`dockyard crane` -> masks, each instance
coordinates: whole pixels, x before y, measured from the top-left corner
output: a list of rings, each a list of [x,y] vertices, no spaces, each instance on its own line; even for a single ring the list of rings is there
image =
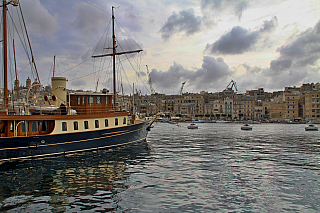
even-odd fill
[[[151,94],[154,94],[155,92],[155,90],[154,90],[152,85],[150,73],[149,72],[147,64],[146,66],[148,78],[148,82],[150,87]]]
[[[237,83],[233,80],[232,79],[226,88],[227,90],[228,88],[231,84],[231,89],[234,87],[237,92],[238,90],[236,84]]]
[[[183,81],[180,91],[180,93],[178,94],[182,95],[184,84],[185,86],[186,81],[184,83]]]

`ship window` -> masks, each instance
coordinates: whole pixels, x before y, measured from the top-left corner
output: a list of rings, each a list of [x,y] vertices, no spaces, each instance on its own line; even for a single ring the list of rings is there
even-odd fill
[[[12,121],[10,127],[10,131],[13,132],[14,132],[14,121]]]
[[[85,96],[83,96],[83,99],[82,104],[85,105]]]
[[[26,132],[27,131],[28,133],[28,121],[26,121],[21,124],[22,130],[22,132]]]
[[[89,121],[84,121],[84,127],[85,129],[89,129],[88,122]]]
[[[42,131],[47,131],[48,129],[48,121],[43,121],[42,124]]]
[[[115,125],[118,125],[118,118],[115,118]]]
[[[81,97],[79,95],[77,98],[77,104],[80,105],[81,101]]]
[[[123,120],[123,124],[126,124],[126,117],[124,117]]]
[[[89,96],[88,99],[88,104],[94,104],[93,96]]]
[[[108,119],[105,119],[105,127],[108,127]]]
[[[101,96],[97,96],[96,99],[96,104],[101,104]]]
[[[78,130],[78,122],[76,121],[74,121],[74,130]]]
[[[62,131],[67,131],[67,123],[66,122],[62,122]]]
[[[0,133],[5,133],[5,121],[0,121],[0,126],[2,126],[0,130]]]
[[[95,120],[95,128],[99,128],[99,120]]]
[[[38,121],[32,121],[32,131],[39,131],[38,128]]]

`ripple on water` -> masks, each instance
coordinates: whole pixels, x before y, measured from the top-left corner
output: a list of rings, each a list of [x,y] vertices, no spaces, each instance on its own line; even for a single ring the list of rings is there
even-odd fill
[[[304,132],[304,125],[265,124],[253,125],[253,131],[240,131],[241,124],[199,124],[199,129],[191,130],[187,129],[187,122],[178,125],[156,123],[154,128],[150,132],[146,142],[115,149],[27,161],[23,162],[3,165],[0,169],[0,211],[15,212],[107,212],[222,212],[320,212],[319,200],[320,194],[319,182],[320,142],[319,132]]]

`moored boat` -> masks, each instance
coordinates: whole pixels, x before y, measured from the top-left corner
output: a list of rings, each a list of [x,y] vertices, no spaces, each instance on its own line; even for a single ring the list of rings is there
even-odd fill
[[[190,129],[198,129],[198,125],[195,123],[191,123],[190,126],[189,124],[187,128]]]
[[[30,105],[28,99],[29,91],[42,86],[39,84],[34,84],[28,89],[26,102],[21,102],[13,106],[12,103],[8,103],[8,97],[7,78],[4,78],[4,100],[0,116],[0,162],[6,161],[48,156],[108,148],[129,144],[145,140],[152,124],[156,120],[157,116],[150,120],[141,119],[133,115],[129,121],[129,112],[118,111],[116,104],[116,86],[114,80],[114,91],[112,95],[105,91],[99,92],[68,92],[66,85],[67,78],[61,77],[52,77],[52,94],[43,98],[44,106]],[[117,55],[129,53],[128,52],[117,52],[116,47],[115,36],[113,33],[113,53],[108,55],[92,56],[95,57],[113,56],[113,68],[115,71],[115,59]],[[4,20],[6,16],[6,8],[10,3],[18,6],[15,0],[8,3],[4,0],[3,12]],[[3,60],[5,76],[7,71],[7,54],[3,54],[4,58]],[[6,39],[6,24],[3,20],[4,26],[4,32],[3,47],[7,46]],[[112,9],[112,23],[114,27],[114,14]],[[129,51],[130,53],[139,52],[143,50]],[[4,53],[8,52],[5,47]],[[116,79],[115,72],[113,78]]]
[[[252,130],[252,125],[248,124],[243,124],[245,125],[241,126],[241,130]]]
[[[318,131],[318,127],[317,126],[313,124],[309,124],[309,125],[305,127],[305,131]]]

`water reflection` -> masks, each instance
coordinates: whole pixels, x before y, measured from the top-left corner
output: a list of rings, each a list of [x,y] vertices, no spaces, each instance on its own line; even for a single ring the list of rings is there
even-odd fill
[[[92,152],[88,152],[51,158],[37,159],[20,162],[8,163],[2,164],[0,170],[0,211],[18,212],[23,211],[63,212],[67,211],[74,212],[82,210],[102,211],[113,210],[117,207],[117,194],[130,186],[127,183],[131,173],[128,169],[128,161],[131,164],[138,163],[142,159],[149,155],[150,150],[146,142],[140,143],[110,150],[99,150]]]

